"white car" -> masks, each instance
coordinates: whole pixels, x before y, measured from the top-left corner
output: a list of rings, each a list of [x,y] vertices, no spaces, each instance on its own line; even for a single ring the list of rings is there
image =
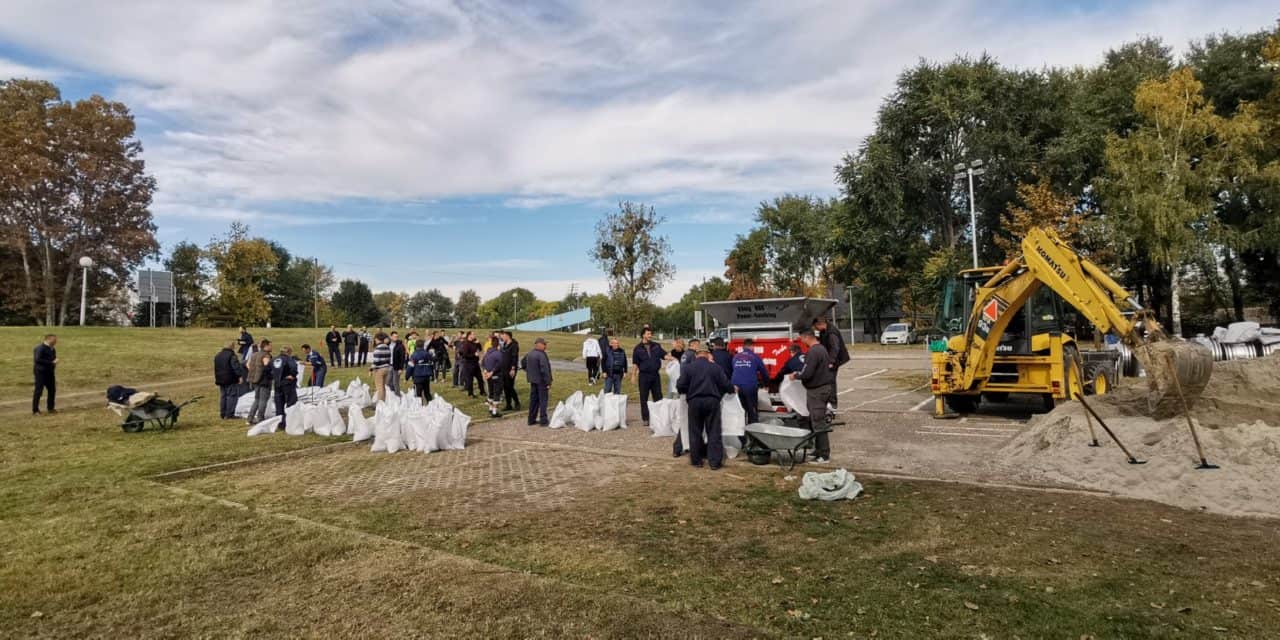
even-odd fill
[[[880,342],[882,345],[901,344],[901,345],[912,344],[917,341],[917,335],[910,323],[895,323],[888,326],[881,334]]]

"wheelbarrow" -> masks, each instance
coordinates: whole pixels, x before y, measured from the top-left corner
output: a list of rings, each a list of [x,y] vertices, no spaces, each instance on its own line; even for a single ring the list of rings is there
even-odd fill
[[[747,441],[743,450],[747,455],[750,462],[757,465],[768,465],[776,453],[779,466],[785,470],[792,470],[796,464],[803,463],[806,459],[817,435],[833,430],[827,425],[815,430],[801,427],[764,423],[754,423],[746,426],[745,431]]]
[[[180,404],[175,403],[152,392],[139,392],[130,396],[128,403],[108,402],[108,408],[123,419],[121,426],[122,430],[129,433],[141,432],[148,424],[160,430],[175,428],[181,409],[186,406],[200,400],[203,396],[195,396]]]

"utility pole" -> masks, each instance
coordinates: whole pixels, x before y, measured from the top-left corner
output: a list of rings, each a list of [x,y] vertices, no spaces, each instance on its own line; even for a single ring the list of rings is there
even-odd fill
[[[967,177],[968,181],[969,204],[971,223],[970,229],[971,236],[973,267],[978,268],[977,232],[976,223],[976,205],[974,195],[974,177],[985,174],[982,160],[976,159],[967,164],[959,163],[954,166],[956,173],[953,177],[958,180]]]
[[[319,328],[318,313],[318,304],[319,300],[318,291],[318,259],[313,257],[313,306],[314,328]]]

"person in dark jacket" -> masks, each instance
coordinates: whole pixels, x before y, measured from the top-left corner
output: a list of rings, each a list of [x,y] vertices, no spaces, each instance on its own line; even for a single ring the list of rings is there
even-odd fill
[[[454,356],[454,361],[452,371],[452,386],[455,388],[461,388],[462,360],[461,354],[467,341],[466,334],[462,332],[458,332],[454,337],[452,345]]]
[[[359,340],[359,334],[354,330],[352,325],[348,325],[346,329],[342,334],[344,354],[343,366],[348,367],[356,366],[356,350]]]
[[[475,390],[478,385],[480,392],[484,392],[485,384],[480,367],[480,348],[474,332],[467,332],[458,348],[458,355],[461,365],[461,380],[464,384],[468,397],[475,397]]]
[[[392,331],[389,336],[390,340],[391,356],[391,369],[387,374],[387,380],[386,382],[388,389],[398,394],[401,394],[400,384],[400,380],[404,373],[408,359],[408,353],[404,343],[400,340],[398,332]]]
[[[269,340],[263,338],[257,351],[251,355],[246,381],[250,384],[254,394],[254,398],[247,421],[251,426],[266,419],[267,406],[272,394],[273,379],[272,362],[272,346]]]
[[[530,387],[528,419],[527,423],[531,426],[537,424],[544,426],[549,425],[548,415],[549,389],[553,380],[553,374],[549,359],[546,353],[547,343],[540,337],[535,340],[533,350],[528,353],[525,358],[525,368],[527,381]]]
[[[215,379],[215,383],[220,389],[220,419],[233,419],[238,398],[239,385],[243,380],[246,373],[236,349],[238,342],[230,342],[216,355],[213,362]]]
[[[789,348],[790,357],[774,378],[770,382],[771,385],[777,385],[781,383],[783,379],[791,374],[798,374],[804,369],[804,356],[801,347],[797,344],[792,344]]]
[[[701,340],[694,338],[688,342],[688,347],[684,352],[680,361],[681,365],[689,364],[696,358],[698,353],[701,348]]]
[[[490,417],[499,417],[500,414],[498,408],[501,401],[504,388],[504,380],[506,372],[504,365],[505,356],[498,337],[491,337],[488,348],[481,361],[482,379],[487,383],[487,401]]]
[[[362,327],[358,336],[358,366],[364,366],[367,362],[368,354],[371,348],[373,337],[366,327]]]
[[[634,348],[632,356],[633,369],[633,383],[638,384],[639,392],[639,399],[644,426],[649,426],[650,418],[648,406],[648,401],[651,395],[653,401],[661,401],[663,397],[661,378],[662,364],[666,354],[660,345],[652,341],[652,329],[647,327],[643,330],[641,342]]]
[[[55,369],[58,361],[55,347],[57,342],[57,337],[53,334],[46,334],[41,343],[34,348],[33,357],[33,365],[34,387],[32,403],[32,411],[34,416],[40,414],[39,407],[42,392],[45,392],[46,409],[49,414],[56,414],[55,404],[56,384]]]
[[[433,397],[430,388],[430,384],[435,375],[436,353],[424,340],[418,340],[415,345],[415,349],[409,357],[407,375],[411,375],[414,386],[415,394],[425,403],[431,401]]]
[[[337,331],[336,326],[331,325],[330,329],[325,335],[325,342],[328,350],[329,364],[335,367],[340,367],[342,363],[341,352],[342,337],[340,332]]]
[[[504,388],[503,393],[506,403],[505,410],[509,411],[516,410],[521,410],[521,403],[515,387],[517,373],[520,361],[520,345],[509,330],[502,333],[504,338],[503,351],[504,355],[503,368],[503,380]]]
[[[759,422],[758,404],[759,382],[768,380],[768,372],[761,357],[755,353],[753,340],[749,338],[744,341],[741,351],[732,357],[732,375],[731,380],[739,400],[745,411],[747,424],[754,424]]]
[[[323,387],[327,372],[327,368],[324,357],[310,347],[310,345],[305,343],[301,345],[303,352],[303,360],[304,366],[311,368],[311,373],[308,379],[310,382],[310,386]]]
[[[731,378],[733,373],[733,356],[727,349],[724,339],[718,337],[712,340],[712,344],[711,355],[713,360],[722,370],[727,378]]]
[[[842,366],[850,361],[850,355],[842,335],[839,330],[830,327],[825,316],[814,319],[814,332],[827,353],[830,361],[829,367],[836,375]],[[833,395],[831,402],[833,408],[838,405],[838,396]]]
[[[610,343],[613,338],[613,334],[612,330],[606,329],[602,329],[601,334],[597,341],[601,349],[601,360],[600,364],[602,372],[610,369],[609,357],[610,359]]]
[[[451,370],[450,345],[443,331],[435,331],[433,336],[427,347],[435,355],[435,362],[434,369],[436,373],[436,380],[447,378]]]
[[[243,325],[239,329],[239,337],[237,341],[239,355],[242,360],[246,359],[254,347],[254,338]]]
[[[291,347],[286,346],[281,349],[281,353],[272,360],[272,371],[274,387],[274,399],[276,414],[281,417],[280,428],[283,429],[287,426],[285,418],[285,409],[297,403],[297,380],[298,372],[297,363],[293,356]]]
[[[826,428],[827,405],[835,399],[835,369],[831,367],[830,356],[812,331],[804,331],[799,338],[808,347],[803,370],[798,374],[792,374],[802,382],[806,390],[806,403],[809,413],[809,429],[814,430]],[[830,459],[830,447],[828,433],[822,432],[815,437],[815,462],[824,463]]]
[[[713,471],[723,467],[725,453],[721,431],[720,408],[723,396],[732,391],[732,385],[721,369],[708,357],[700,357],[682,368],[680,376],[677,381],[677,391],[686,397],[688,405],[688,423],[690,462],[692,466],[702,467],[705,458]]]
[[[603,371],[605,378],[604,389],[605,393],[621,394],[622,389],[622,381],[628,369],[626,352],[620,347],[620,343],[616,338],[612,338],[602,358],[603,362],[607,363]]]

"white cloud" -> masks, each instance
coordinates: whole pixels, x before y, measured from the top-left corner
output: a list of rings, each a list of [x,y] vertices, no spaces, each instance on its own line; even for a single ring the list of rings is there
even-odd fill
[[[687,193],[733,194],[748,199],[784,192],[831,192],[832,166],[870,131],[877,107],[899,71],[919,59],[989,52],[1005,63],[1029,67],[1095,63],[1106,49],[1142,34],[1156,34],[1175,46],[1211,31],[1265,28],[1276,18],[1272,2],[1188,0],[1075,9],[1012,2],[845,0],[787,3],[764,0],[726,4],[566,2],[556,8],[494,1],[399,0],[298,3],[193,1],[85,3],[68,0],[31,0],[0,3],[0,38],[78,71],[115,81],[115,94],[164,132],[146,138],[147,161],[172,201],[166,216],[246,216],[280,225],[306,224],[315,218],[264,207],[263,203],[365,198],[391,201],[482,194],[513,194],[507,206],[536,209],[579,200],[611,202],[619,193],[658,197]],[[724,214],[701,214],[711,224]]]
[[[0,58],[0,80],[8,80],[12,78],[19,78],[49,80],[55,80],[66,75],[63,70],[35,67],[23,64],[4,58]]]

